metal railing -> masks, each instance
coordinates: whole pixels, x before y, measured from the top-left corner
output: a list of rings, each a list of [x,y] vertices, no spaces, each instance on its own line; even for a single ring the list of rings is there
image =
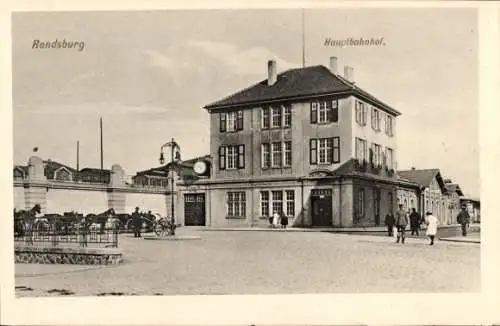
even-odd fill
[[[105,247],[114,248],[118,248],[118,238],[119,230],[116,228],[105,228],[95,227],[85,228],[83,227],[71,229],[56,229],[52,227],[49,227],[45,230],[39,229],[37,230],[27,231],[20,234],[15,234],[14,239],[15,243],[39,247],[79,246],[80,247],[93,247],[100,248]]]

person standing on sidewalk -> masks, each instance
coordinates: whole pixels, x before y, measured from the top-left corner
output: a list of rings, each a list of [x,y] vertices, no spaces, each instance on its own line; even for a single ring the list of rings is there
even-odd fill
[[[403,208],[403,204],[399,204],[399,209],[396,213],[396,221],[395,221],[397,229],[397,239],[396,243],[399,243],[401,237],[402,244],[404,244],[405,240],[405,231],[408,224],[408,215]]]
[[[412,210],[410,214],[410,219],[411,235],[415,235],[417,236],[419,235],[419,231],[420,223],[421,219],[420,214],[417,213],[415,208],[412,208]]]
[[[426,235],[429,236],[430,240],[429,246],[434,244],[434,239],[436,235],[437,232],[438,220],[431,212],[427,212],[426,215],[427,216],[425,222],[427,225]]]
[[[393,236],[393,230],[395,222],[394,216],[391,214],[387,213],[385,219],[385,224],[387,227],[388,232],[388,236],[391,237]]]
[[[467,211],[465,206],[462,206],[461,209],[460,213],[457,216],[457,222],[461,225],[462,229],[462,235],[465,237],[467,234],[467,225],[468,225],[470,221],[470,217]]]
[[[288,218],[284,211],[282,211],[281,214],[280,219],[281,223],[281,227],[285,230],[288,224]]]
[[[140,231],[142,222],[141,215],[139,211],[139,207],[136,207],[134,212],[132,213],[131,218],[133,220],[131,220],[134,232],[134,237],[139,238],[141,237]]]

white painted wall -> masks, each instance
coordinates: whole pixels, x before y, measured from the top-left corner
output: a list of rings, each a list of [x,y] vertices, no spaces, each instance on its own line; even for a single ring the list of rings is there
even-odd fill
[[[25,198],[24,191],[24,187],[16,187],[15,185],[13,194],[14,198],[14,208],[17,210],[22,210],[26,209]]]
[[[78,190],[62,189],[50,189],[47,193],[47,208],[46,213],[57,213],[61,214],[73,210],[84,214],[95,213],[102,213],[108,209],[108,199],[107,192],[103,191]]]
[[[163,216],[167,215],[166,195],[162,194],[135,193],[127,193],[125,201],[125,212],[131,214],[135,209],[135,207],[139,207],[141,211],[147,211],[151,210],[152,214],[159,214]]]

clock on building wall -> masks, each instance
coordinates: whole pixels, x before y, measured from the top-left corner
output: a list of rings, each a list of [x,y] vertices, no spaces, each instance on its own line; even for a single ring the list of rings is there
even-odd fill
[[[199,175],[202,175],[206,173],[207,169],[207,164],[203,161],[198,161],[194,164],[193,168],[195,173]]]

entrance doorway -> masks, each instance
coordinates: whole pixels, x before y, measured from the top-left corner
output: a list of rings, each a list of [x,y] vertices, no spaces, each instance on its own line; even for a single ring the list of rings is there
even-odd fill
[[[319,227],[328,227],[332,226],[332,193],[331,189],[313,189],[311,195],[311,204],[312,212],[311,210],[312,220],[312,226]]]
[[[184,206],[185,226],[205,226],[206,223],[205,218],[205,194],[184,194]]]
[[[375,217],[374,215],[375,225],[379,226],[381,222],[380,219],[380,206],[381,196],[381,192],[379,188],[375,188],[373,189],[374,191],[373,198],[374,202],[373,203],[374,211]]]

